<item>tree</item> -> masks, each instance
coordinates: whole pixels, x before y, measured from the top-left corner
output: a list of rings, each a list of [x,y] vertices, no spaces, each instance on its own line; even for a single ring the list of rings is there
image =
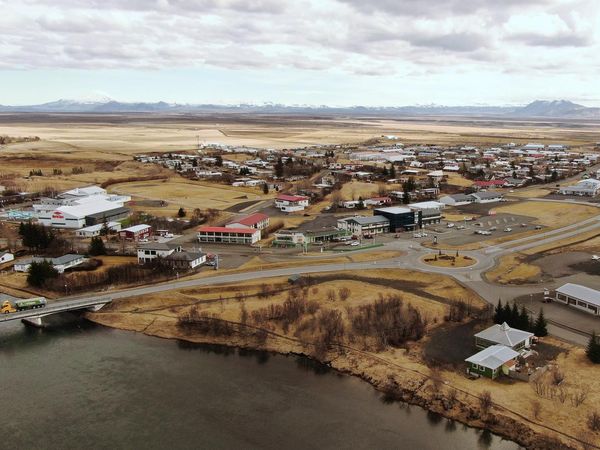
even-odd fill
[[[492,396],[490,391],[487,390],[482,392],[480,399],[479,397],[479,402],[480,408],[483,414],[487,415],[493,405]]]
[[[495,324],[501,324],[505,321],[504,316],[504,311],[502,303],[500,297],[496,306],[494,310],[494,319],[493,319]]]
[[[269,192],[269,187],[267,183],[264,183],[263,186],[263,194],[267,195]]]
[[[394,164],[392,163],[389,170],[389,175],[390,179],[395,179],[396,177],[396,172]]]
[[[520,311],[518,321],[516,328],[526,331],[529,331],[529,315],[524,305],[522,305]]]
[[[221,155],[216,155],[215,160],[215,165],[221,167],[223,164],[223,159]]]
[[[276,177],[278,178],[282,178],[284,174],[284,167],[283,162],[281,157],[279,157],[276,163],[274,168]]]
[[[180,218],[182,218],[186,216],[186,212],[184,208],[182,207],[180,207],[178,211],[177,216]]]
[[[504,304],[503,311],[503,322],[506,322],[509,326],[510,324],[511,312],[511,308],[509,303],[508,302]]]
[[[551,174],[551,181],[554,182],[558,179],[558,174],[556,170],[553,170]]]
[[[592,363],[596,364],[600,364],[600,345],[598,342],[597,336],[594,330],[591,336],[586,349],[586,354],[588,358]]]
[[[28,270],[27,283],[32,286],[37,287],[43,287],[46,281],[52,278],[58,277],[58,272],[53,266],[50,261],[44,260],[40,262],[32,262]]]
[[[106,249],[103,241],[101,237],[99,236],[94,236],[96,237],[92,237],[88,250],[89,255],[93,256],[104,255],[106,254]]]
[[[356,207],[356,208],[361,210],[365,208],[365,205],[362,197],[359,197],[358,203]]]
[[[534,324],[533,332],[536,336],[541,337],[546,336],[548,335],[547,326],[547,322],[544,316],[543,309],[543,307],[540,311]]]
[[[510,317],[508,323],[511,327],[518,328],[520,314],[519,316],[519,310],[517,305],[516,302],[513,302],[511,309]]]

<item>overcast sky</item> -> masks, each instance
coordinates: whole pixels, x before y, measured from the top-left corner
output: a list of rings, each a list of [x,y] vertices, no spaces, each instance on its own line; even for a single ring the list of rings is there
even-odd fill
[[[591,106],[600,106],[600,0],[17,0],[0,0],[0,104],[29,104],[55,100],[109,97],[121,101],[166,101],[184,103],[209,103],[270,102],[291,104],[370,105],[444,104],[449,105],[495,104],[521,104],[537,99],[567,99]]]

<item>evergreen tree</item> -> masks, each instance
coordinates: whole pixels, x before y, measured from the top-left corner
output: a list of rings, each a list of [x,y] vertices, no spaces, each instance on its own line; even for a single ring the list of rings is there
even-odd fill
[[[275,174],[277,178],[282,178],[284,174],[284,167],[283,162],[281,157],[279,157],[276,163],[274,168],[275,170]]]
[[[215,158],[215,165],[220,167],[221,166],[223,165],[223,159],[221,155],[217,155]]]
[[[99,236],[94,236],[96,237],[92,237],[88,250],[89,255],[93,256],[104,255],[106,254],[106,249],[103,241],[101,237]]]
[[[518,327],[520,315],[518,307],[516,303],[517,302],[513,302],[511,309],[510,317],[508,323],[511,327],[516,328],[520,328]]]
[[[365,207],[364,202],[362,197],[359,197],[358,203],[356,207],[358,208],[356,209],[364,209]]]
[[[396,177],[396,172],[394,164],[392,163],[389,170],[389,175],[390,179],[395,179]]]
[[[529,326],[529,324],[530,320],[529,315],[524,305],[522,305],[520,311],[519,317],[518,324],[516,328],[526,331],[530,331]]]
[[[184,208],[182,207],[180,207],[178,211],[177,216],[180,218],[182,218],[186,216],[186,212]]]
[[[503,322],[505,322],[509,325],[510,325],[511,315],[511,308],[509,303],[508,302],[504,304],[503,311]]]
[[[547,326],[547,322],[544,316],[543,309],[544,308],[542,308],[539,313],[534,324],[533,331],[534,335],[540,337],[546,336],[548,335]]]
[[[27,283],[32,286],[37,287],[43,287],[47,279],[58,277],[58,272],[52,265],[49,261],[45,260],[40,262],[32,262],[28,270]]]
[[[382,171],[383,176],[387,178],[389,175],[389,173],[387,167],[384,166],[383,169],[383,173]]]
[[[596,364],[600,364],[600,345],[598,342],[597,336],[594,330],[591,336],[586,349],[586,354],[588,358],[592,363]]]
[[[500,297],[496,306],[494,310],[494,319],[493,319],[495,324],[502,324],[504,321],[503,307],[502,304]]]
[[[267,183],[264,183],[263,186],[263,194],[265,194],[265,195],[269,193],[269,187]]]

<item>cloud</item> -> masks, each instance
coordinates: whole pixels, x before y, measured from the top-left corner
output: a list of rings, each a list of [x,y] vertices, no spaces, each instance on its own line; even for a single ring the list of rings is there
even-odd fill
[[[522,33],[514,34],[508,37],[509,40],[519,42],[531,46],[556,47],[585,47],[590,46],[593,42],[591,36],[587,35],[579,35],[572,33],[559,33],[550,35],[548,34],[535,33]]]

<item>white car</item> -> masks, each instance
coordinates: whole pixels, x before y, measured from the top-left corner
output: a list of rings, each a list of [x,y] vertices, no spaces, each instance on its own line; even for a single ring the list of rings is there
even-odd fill
[[[457,230],[461,230],[465,229],[465,226],[461,225],[460,225],[456,227]]]
[[[600,256],[596,255],[592,255],[591,259],[594,260],[600,260]]]
[[[359,246],[360,244],[360,242],[356,241],[354,241],[349,245],[354,246]]]
[[[447,228],[452,228],[456,225],[453,223],[448,223],[447,226]]]
[[[511,232],[512,230],[512,228],[508,227],[504,229],[504,232]]]
[[[419,233],[416,233],[412,235],[414,236],[412,237],[416,238],[420,238],[423,236]]]

